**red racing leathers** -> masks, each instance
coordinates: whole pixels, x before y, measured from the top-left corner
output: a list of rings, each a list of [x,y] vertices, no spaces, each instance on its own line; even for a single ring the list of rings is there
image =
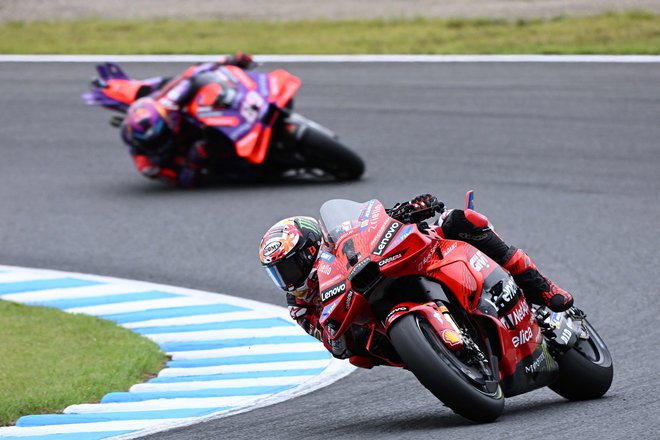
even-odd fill
[[[540,273],[531,259],[524,251],[508,245],[497,235],[486,217],[472,209],[460,210],[455,209],[443,212],[438,225],[428,226],[444,238],[465,241],[476,247],[510,272],[516,281],[525,292],[529,302],[546,305],[552,309],[564,310],[572,305],[572,296],[558,287]],[[347,338],[339,341],[330,341],[326,332],[319,322],[322,309],[319,291],[319,285],[316,270],[318,259],[303,288],[287,294],[287,301],[291,317],[308,333],[320,340],[336,358],[350,358],[351,363],[361,367],[370,368],[378,363],[376,358],[367,357],[365,347],[366,339],[355,333],[348,332]],[[556,295],[563,300],[562,305],[556,307],[550,300]]]

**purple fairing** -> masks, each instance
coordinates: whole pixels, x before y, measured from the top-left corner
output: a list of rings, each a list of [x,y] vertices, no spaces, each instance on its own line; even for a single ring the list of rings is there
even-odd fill
[[[107,81],[113,79],[120,79],[129,80],[131,79],[121,68],[118,64],[108,62],[96,66],[99,77],[92,81],[92,91],[82,94],[82,98],[87,105],[96,105],[101,106],[124,113],[128,110],[129,105],[109,97],[103,93],[103,89],[107,86]],[[155,77],[147,79],[141,81],[144,85],[153,89],[159,86],[163,82],[163,77]]]
[[[256,89],[251,91],[246,87],[232,74],[230,70],[220,66],[215,72],[218,77],[218,81],[222,83],[229,83],[234,88],[236,93],[228,107],[220,108],[213,106],[198,106],[198,117],[226,116],[226,117],[237,117],[240,123],[233,127],[227,126],[219,126],[213,127],[224,134],[235,143],[250,132],[258,122],[265,122],[269,107],[269,95],[270,91],[267,73],[244,71],[257,85]],[[193,99],[200,99],[199,95]]]

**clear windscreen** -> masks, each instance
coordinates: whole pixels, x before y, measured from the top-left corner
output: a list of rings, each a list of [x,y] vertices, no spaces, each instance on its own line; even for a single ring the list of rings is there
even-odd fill
[[[355,229],[359,229],[361,226],[360,216],[366,204],[343,199],[335,199],[325,202],[321,207],[320,211],[321,219],[320,217],[325,242],[329,244],[335,244],[340,241],[343,236]]]

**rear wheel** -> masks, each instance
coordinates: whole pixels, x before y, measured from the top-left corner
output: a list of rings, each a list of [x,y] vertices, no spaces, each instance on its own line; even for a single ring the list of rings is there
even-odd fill
[[[355,153],[333,138],[327,135],[314,127],[308,126],[305,130],[299,142],[299,150],[309,163],[311,167],[318,168],[332,175],[339,180],[355,180],[361,177],[365,169],[365,165],[362,159]]]
[[[407,367],[427,389],[456,413],[473,421],[482,423],[494,421],[501,415],[504,405],[504,397],[498,379],[489,364],[484,361],[476,363],[447,348],[431,325],[423,316],[414,313],[403,316],[395,322],[388,333],[393,345]]]
[[[589,336],[586,340],[581,338],[575,346],[556,359],[559,366],[559,379],[548,387],[556,393],[569,400],[585,400],[599,398],[609,390],[613,377],[613,365],[611,356],[603,341],[589,322],[585,318],[583,325]]]

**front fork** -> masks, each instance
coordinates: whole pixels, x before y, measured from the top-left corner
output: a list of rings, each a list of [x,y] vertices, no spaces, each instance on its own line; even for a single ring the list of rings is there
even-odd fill
[[[537,306],[533,306],[534,314],[550,349],[558,354],[562,354],[569,349],[575,346],[580,339],[585,340],[589,338],[589,334],[582,324],[587,315],[580,309],[573,307],[564,312],[553,312],[545,307]]]
[[[417,313],[423,316],[435,330],[442,341],[450,350],[457,352],[464,348],[469,338],[464,338],[461,331],[457,326],[448,309],[443,305],[439,305],[431,301],[424,304],[404,302],[391,309],[384,321],[386,332],[396,320],[409,313]]]

